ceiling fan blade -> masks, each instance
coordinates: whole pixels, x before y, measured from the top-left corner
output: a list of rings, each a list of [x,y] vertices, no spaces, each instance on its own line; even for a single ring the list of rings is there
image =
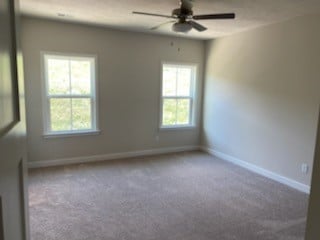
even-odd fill
[[[194,14],[193,19],[198,20],[214,19],[218,20],[229,19],[235,19],[235,13],[223,13],[219,14],[215,14],[199,15],[195,15]]]
[[[170,18],[174,18],[174,17],[170,15],[166,15],[158,14],[150,13],[140,12],[134,11],[131,13],[136,14],[151,16],[160,17]]]
[[[161,27],[170,23],[173,23],[177,21],[173,20],[170,20],[172,21],[165,22],[156,26],[152,27],[151,30],[155,30]]]
[[[192,11],[193,3],[192,5],[192,0],[182,0],[180,1],[181,7],[181,9],[184,9],[188,11]]]
[[[207,28],[200,24],[194,21],[188,21],[189,24],[195,29],[200,32],[207,30]]]

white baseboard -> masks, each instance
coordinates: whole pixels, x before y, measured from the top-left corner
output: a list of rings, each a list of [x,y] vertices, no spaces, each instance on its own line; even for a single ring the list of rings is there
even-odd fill
[[[255,165],[242,160],[236,158],[221,152],[205,147],[202,146],[201,149],[202,150],[218,158],[232,163],[247,169],[258,174],[266,177],[286,185],[300,191],[305,193],[310,194],[310,186],[301,183],[278,174],[262,168]]]
[[[115,153],[100,155],[87,156],[81,157],[67,158],[51,160],[34,161],[28,162],[28,168],[37,168],[55,166],[71,164],[82,163],[102,161],[107,160],[111,160],[125,158],[129,158],[147,156],[171,153],[199,150],[201,148],[198,146],[184,146],[182,147],[162,148],[137,151],[119,153]]]

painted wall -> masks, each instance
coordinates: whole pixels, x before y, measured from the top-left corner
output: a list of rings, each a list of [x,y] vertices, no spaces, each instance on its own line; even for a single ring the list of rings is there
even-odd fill
[[[200,100],[204,59],[204,42],[200,41],[112,30],[96,27],[28,18],[24,18],[22,24],[22,44],[25,62],[25,66],[27,113],[27,122],[29,161],[36,161],[124,152],[160,148],[198,145],[200,140],[199,115],[201,105]],[[41,73],[40,51],[49,51],[66,53],[93,54],[98,56],[99,123],[102,134],[95,136],[87,136],[63,138],[56,138],[44,139],[43,134],[42,103],[41,87],[43,80]],[[159,113],[161,61],[186,62],[199,64],[198,73],[198,97],[197,102],[198,108],[197,121],[198,127],[190,130],[168,131],[159,131]],[[156,136],[160,136],[157,142]]]
[[[2,110],[0,116],[0,121],[1,125],[0,130],[0,205],[0,237],[1,240],[5,239],[24,240],[28,239],[28,229],[26,224],[27,218],[25,218],[27,210],[26,208],[27,202],[24,202],[23,196],[28,197],[23,193],[26,193],[25,184],[22,180],[26,174],[26,135],[24,97],[24,86],[22,59],[19,44],[15,47],[10,34],[10,23],[14,19],[18,20],[19,15],[18,11],[14,12],[9,10],[10,4],[14,4],[11,9],[18,9],[18,1],[5,0],[0,2],[0,85],[1,89],[0,94],[0,105],[13,97],[18,100],[20,107],[20,112],[15,110],[17,118],[12,122],[10,116],[10,104],[6,104]],[[17,71],[11,68],[10,64],[17,65]],[[17,27],[17,39],[19,39],[19,32]],[[12,89],[8,88],[13,82]],[[10,121],[4,121],[10,119]]]
[[[313,161],[318,112],[320,100],[320,43],[320,15],[311,15],[298,18],[212,41],[208,41],[206,45],[206,60],[203,126],[202,141],[203,145],[215,150],[266,169],[304,184],[310,185],[311,171],[305,175],[301,172],[301,164],[306,163],[312,168]]]
[[[320,111],[319,113],[319,118],[318,129],[317,142],[315,151],[314,166],[313,172],[312,183],[310,199],[309,205],[308,216],[306,232],[306,240],[316,240],[319,238],[320,234],[319,224],[320,218],[320,208],[319,204],[320,200]]]

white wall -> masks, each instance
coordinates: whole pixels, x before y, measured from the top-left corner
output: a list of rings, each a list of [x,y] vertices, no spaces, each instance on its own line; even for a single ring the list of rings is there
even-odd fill
[[[320,15],[311,15],[291,20],[208,42],[206,48],[206,60],[203,127],[202,141],[203,145],[215,150],[266,169],[305,184],[310,184],[311,170],[307,175],[301,174],[301,164],[306,163],[312,168],[316,133],[318,107],[320,102]]]
[[[200,97],[204,57],[204,42],[202,41],[118,31],[96,27],[28,18],[24,18],[22,24],[22,44],[25,61],[25,65],[28,141],[29,161],[36,161],[124,152],[157,148],[174,147],[194,145],[198,145],[200,140],[200,128],[176,131],[159,131],[159,110],[161,61],[187,62],[199,64],[198,75],[198,96],[197,103],[198,107],[197,120],[199,127]],[[41,73],[40,51],[93,54],[97,55],[98,59],[99,122],[101,134],[97,136],[87,136],[64,138],[55,138],[47,139],[43,138],[42,100],[41,93],[42,78]],[[159,135],[159,142],[155,139]]]

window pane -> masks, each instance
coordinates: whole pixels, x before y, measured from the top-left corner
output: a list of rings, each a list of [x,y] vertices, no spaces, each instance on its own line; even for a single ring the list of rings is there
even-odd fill
[[[178,71],[178,84],[177,95],[180,96],[190,96],[191,78],[192,77],[191,73],[191,69],[189,68],[179,68]]]
[[[72,99],[72,117],[73,122],[72,127],[73,125],[73,130],[79,130],[92,129],[91,118],[91,99],[87,98],[83,99]]]
[[[72,94],[90,94],[91,90],[91,85],[90,87],[91,79],[91,66],[90,61],[76,61],[72,60],[71,63],[71,82]]]
[[[50,99],[50,106],[51,126],[51,130],[54,131],[66,131],[71,130],[71,103],[70,99],[65,98],[63,99]]]
[[[48,74],[48,86],[49,94],[69,94],[70,92],[69,70],[69,61],[67,60],[55,59],[48,59],[48,70],[47,68]]]
[[[163,117],[162,124],[165,125],[175,125],[176,123],[176,114],[177,100],[173,99],[163,99]]]
[[[176,68],[168,67],[163,66],[163,96],[176,96],[176,77],[177,72]]]
[[[177,124],[188,124],[190,123],[189,119],[190,107],[190,99],[179,99],[177,103]]]

